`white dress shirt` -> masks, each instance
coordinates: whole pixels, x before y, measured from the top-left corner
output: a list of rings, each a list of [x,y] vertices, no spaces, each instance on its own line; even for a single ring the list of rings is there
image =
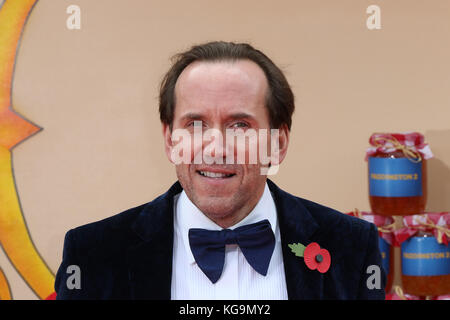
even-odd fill
[[[269,220],[275,236],[275,246],[266,276],[261,275],[252,268],[237,245],[225,245],[225,261],[222,274],[218,281],[213,284],[197,265],[189,245],[188,232],[190,228],[201,228],[211,230],[222,230],[223,228],[217,225],[200,211],[190,200],[184,191],[174,197],[174,235],[173,264],[171,290],[171,296],[173,300],[193,299],[200,300],[215,299],[228,300],[232,299],[263,300],[287,300],[287,293],[281,244],[280,234],[275,204],[269,189],[266,183],[263,195],[249,215],[229,229],[233,229],[240,226],[258,222],[265,219]]]

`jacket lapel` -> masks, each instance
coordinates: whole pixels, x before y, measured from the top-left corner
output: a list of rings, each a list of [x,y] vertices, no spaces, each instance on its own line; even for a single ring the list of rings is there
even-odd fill
[[[305,206],[301,203],[299,199],[287,193],[276,186],[273,182],[268,179],[268,186],[274,196],[274,200],[276,205],[280,227],[281,240],[288,297],[291,300],[298,300],[303,299],[310,300],[323,298],[323,275],[316,270],[311,270],[307,268],[302,258],[295,256],[287,244],[297,243],[301,243],[306,246],[310,243],[314,241],[313,235],[319,226]]]
[[[170,300],[171,296],[172,263],[173,247],[173,196],[182,191],[181,185],[177,182],[164,194],[148,204],[140,214],[133,224],[132,228],[139,238],[136,244],[128,248],[127,254],[128,272],[130,287],[130,299],[155,299]]]

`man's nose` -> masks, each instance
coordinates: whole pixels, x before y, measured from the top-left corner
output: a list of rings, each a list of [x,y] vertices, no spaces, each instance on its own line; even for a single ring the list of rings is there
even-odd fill
[[[232,146],[226,141],[225,130],[218,126],[213,128],[210,128],[204,132],[203,137],[203,155],[205,160],[208,164],[215,163],[221,164],[226,163],[226,159],[227,155],[234,152]]]

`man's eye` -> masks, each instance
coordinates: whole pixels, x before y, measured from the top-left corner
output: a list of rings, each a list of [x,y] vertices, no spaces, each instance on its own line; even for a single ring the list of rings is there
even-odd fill
[[[247,128],[248,126],[248,124],[244,122],[239,122],[235,123],[231,126],[234,128]]]
[[[197,121],[192,121],[187,124],[187,127],[202,127],[204,125],[203,121],[199,121],[195,120]]]

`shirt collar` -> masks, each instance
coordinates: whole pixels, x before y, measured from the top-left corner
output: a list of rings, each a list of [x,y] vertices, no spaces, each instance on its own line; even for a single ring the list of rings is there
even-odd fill
[[[201,212],[192,202],[187,196],[183,189],[176,202],[176,211],[175,215],[177,232],[181,237],[190,263],[195,263],[195,259],[190,248],[188,234],[189,228],[201,228],[209,230],[222,230],[223,228],[218,225]],[[234,229],[240,226],[258,222],[265,219],[269,220],[273,232],[276,236],[277,222],[277,216],[275,203],[266,182],[263,194],[254,209],[243,219],[228,229]]]

